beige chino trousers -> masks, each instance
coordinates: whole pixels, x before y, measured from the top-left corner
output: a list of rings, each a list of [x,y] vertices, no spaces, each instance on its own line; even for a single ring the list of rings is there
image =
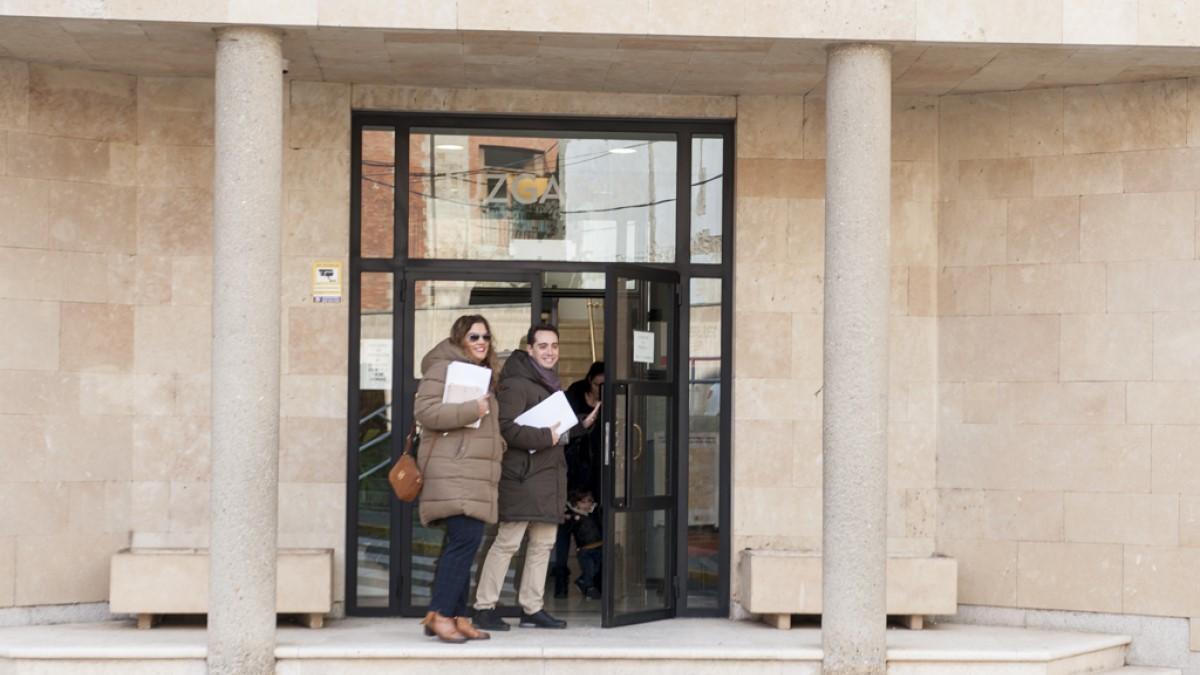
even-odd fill
[[[527,530],[529,535],[518,598],[518,602],[526,614],[533,614],[543,609],[545,584],[550,555],[556,540],[558,525],[554,523],[521,521],[500,522],[496,537],[487,554],[478,584],[474,606],[476,610],[493,609],[497,604],[511,559],[518,549]]]

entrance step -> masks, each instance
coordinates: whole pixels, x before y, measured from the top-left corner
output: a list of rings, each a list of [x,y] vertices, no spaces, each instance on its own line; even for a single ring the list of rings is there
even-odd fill
[[[784,633],[755,622],[714,619],[679,619],[614,629],[600,629],[595,613],[563,615],[571,624],[565,632],[515,628],[486,642],[451,647],[423,636],[416,619],[383,618],[335,620],[318,632],[282,623],[277,633],[277,675],[323,675],[406,672],[437,673],[630,673],[635,675],[666,672],[705,675],[780,673],[820,675],[822,654],[820,629],[800,626]],[[1180,675],[1173,669],[1123,667],[1128,636],[936,623],[922,631],[888,630],[888,675],[1069,675],[1110,672],[1120,675]],[[132,621],[0,629],[0,672],[4,675],[111,675],[203,675],[207,638],[203,626],[167,624],[153,631],[137,631]]]
[[[1138,666],[1125,666],[1121,668],[1099,671],[1093,675],[1182,675],[1181,669]]]

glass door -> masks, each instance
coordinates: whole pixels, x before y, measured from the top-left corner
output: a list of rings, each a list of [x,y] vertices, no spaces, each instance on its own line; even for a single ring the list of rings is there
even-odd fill
[[[400,414],[404,430],[411,426],[413,401],[422,373],[422,359],[427,352],[448,336],[451,325],[458,317],[467,314],[479,314],[488,319],[500,368],[512,352],[521,348],[522,341],[541,304],[541,277],[538,273],[484,272],[475,273],[422,271],[405,274],[404,282],[403,372],[404,390]],[[417,504],[405,504],[393,499],[393,515],[399,542],[391,548],[399,558],[393,562],[395,591],[401,600],[401,614],[422,615],[429,601],[435,563],[441,552],[444,530],[438,527],[425,527],[420,522]],[[481,565],[486,548],[482,546],[475,565]]]
[[[604,396],[604,476],[602,493],[605,533],[603,575],[602,625],[608,627],[637,623],[674,616],[676,599],[674,551],[676,513],[675,476],[678,439],[677,422],[677,361],[679,284],[676,272],[615,265],[608,273],[605,308],[606,386]]]

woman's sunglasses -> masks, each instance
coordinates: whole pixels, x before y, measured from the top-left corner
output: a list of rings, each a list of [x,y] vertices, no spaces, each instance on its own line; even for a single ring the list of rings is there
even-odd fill
[[[491,334],[481,334],[471,333],[467,335],[467,337],[469,342],[474,343],[482,340],[485,342],[490,342],[491,338]]]

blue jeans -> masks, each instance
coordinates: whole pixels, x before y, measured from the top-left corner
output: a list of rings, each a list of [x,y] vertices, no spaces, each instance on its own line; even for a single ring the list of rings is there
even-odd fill
[[[472,563],[482,541],[485,527],[485,522],[463,515],[457,515],[445,519],[446,533],[433,584],[429,609],[447,617],[466,616]]]
[[[603,557],[602,548],[598,547],[596,548],[577,550],[577,557],[581,570],[579,581],[585,588],[599,588],[601,583],[600,574]]]

